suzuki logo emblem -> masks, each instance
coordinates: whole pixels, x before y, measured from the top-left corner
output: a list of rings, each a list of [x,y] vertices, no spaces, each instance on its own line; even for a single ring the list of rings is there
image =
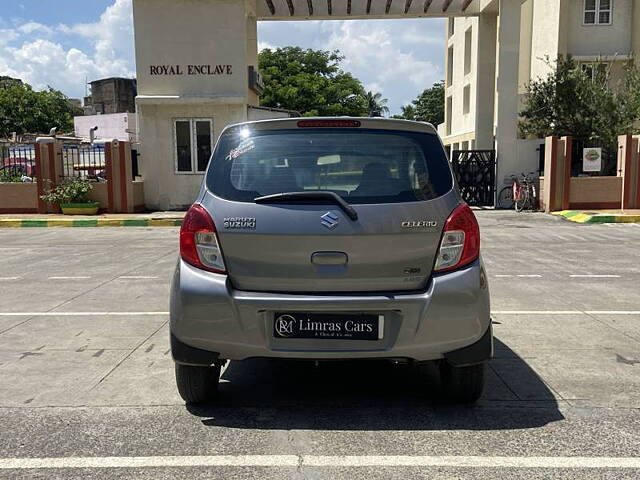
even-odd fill
[[[334,228],[338,225],[338,221],[339,219],[337,215],[332,212],[328,212],[321,216],[321,221],[322,225],[329,229],[333,229]]]

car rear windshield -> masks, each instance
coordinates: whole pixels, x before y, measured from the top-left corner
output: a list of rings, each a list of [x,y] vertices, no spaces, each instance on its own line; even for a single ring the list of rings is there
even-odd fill
[[[390,130],[357,129],[301,129],[254,131],[246,128],[228,130],[219,140],[207,177],[208,188],[217,196],[234,201],[252,202],[256,197],[286,192],[321,191],[335,192],[350,204],[407,202],[428,200],[444,195],[453,187],[452,175],[442,146],[435,134]]]

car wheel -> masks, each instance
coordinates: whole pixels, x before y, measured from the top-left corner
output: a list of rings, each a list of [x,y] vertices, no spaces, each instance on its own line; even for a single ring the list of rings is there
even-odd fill
[[[467,366],[457,367],[451,365],[445,361],[440,363],[440,374],[443,393],[447,400],[453,403],[474,403],[479,399],[483,391],[484,385],[484,371],[485,367],[484,363]]]
[[[206,402],[214,400],[217,395],[217,391],[220,375],[220,365],[216,365],[207,367],[203,366],[192,366],[179,364],[175,364],[175,372],[177,387],[180,395],[185,402],[194,404]]]

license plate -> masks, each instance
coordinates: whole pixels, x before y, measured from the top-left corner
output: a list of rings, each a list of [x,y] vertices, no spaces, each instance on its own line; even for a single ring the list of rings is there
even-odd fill
[[[383,338],[384,328],[384,315],[372,314],[342,314],[275,312],[274,317],[274,338],[314,339],[370,340],[375,341]]]

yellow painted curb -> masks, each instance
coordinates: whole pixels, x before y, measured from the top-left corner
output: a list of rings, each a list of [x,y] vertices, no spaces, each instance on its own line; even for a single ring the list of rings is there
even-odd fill
[[[586,223],[590,220],[592,216],[587,214],[581,213],[578,214],[573,216],[566,219],[568,220],[579,223]]]
[[[47,227],[65,227],[72,226],[73,224],[73,220],[71,219],[62,219],[58,220],[47,220]]]
[[[123,220],[119,219],[97,219],[97,225],[95,225],[99,227],[114,226],[122,226],[123,224]]]
[[[0,227],[14,228],[18,228],[22,226],[22,220],[20,219],[0,219]]]
[[[148,226],[175,226],[175,220],[155,219],[150,219],[148,222]]]

